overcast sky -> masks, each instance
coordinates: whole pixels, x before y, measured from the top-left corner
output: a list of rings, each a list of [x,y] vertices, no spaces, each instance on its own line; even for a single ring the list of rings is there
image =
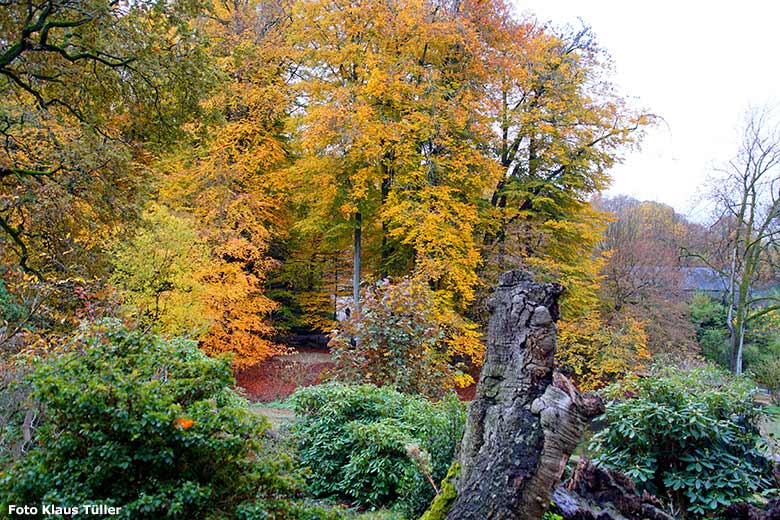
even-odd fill
[[[614,184],[609,194],[626,194],[642,200],[655,200],[667,203],[697,220],[703,220],[706,209],[696,203],[698,189],[716,165],[734,155],[738,141],[737,127],[748,106],[780,102],[780,3],[773,0],[710,1],[676,0],[631,1],[617,0],[514,0],[519,12],[533,12],[540,21],[577,24],[578,17],[591,26],[601,45],[612,55],[615,65],[614,81],[625,95],[664,119],[645,139],[641,151],[628,154],[624,163],[613,169]]]

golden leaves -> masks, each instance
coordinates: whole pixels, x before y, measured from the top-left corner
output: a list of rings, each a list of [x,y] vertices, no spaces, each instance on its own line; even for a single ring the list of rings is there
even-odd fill
[[[559,323],[558,348],[556,352],[556,360],[562,368],[572,373],[579,387],[584,390],[592,390],[610,382],[616,378],[633,371],[640,370],[651,357],[647,347],[647,335],[642,322],[627,316],[622,322],[610,323],[605,322],[598,311],[592,311],[585,316],[575,321],[564,320]]]

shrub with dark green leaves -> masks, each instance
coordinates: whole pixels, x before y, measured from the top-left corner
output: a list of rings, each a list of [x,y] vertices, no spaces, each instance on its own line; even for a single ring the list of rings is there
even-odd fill
[[[36,432],[35,445],[28,455],[0,476],[0,494],[6,504],[55,504],[67,507],[102,504],[122,507],[120,518],[269,518],[282,519],[316,518],[318,513],[295,505],[296,481],[289,476],[289,458],[264,452],[267,425],[250,412],[245,401],[228,388],[233,384],[230,359],[208,359],[192,342],[183,340],[166,341],[159,337],[128,330],[112,321],[85,328],[72,342],[67,352],[41,365],[31,376],[32,396],[44,409],[44,423]]]
[[[696,337],[705,358],[723,367],[729,367],[730,356],[728,342],[728,331],[726,327],[727,317],[726,307],[705,293],[695,293],[692,298],[689,306],[691,315],[691,319],[696,326]]]
[[[423,513],[435,495],[432,483],[438,484],[446,474],[462,434],[465,421],[465,407],[453,393],[436,403],[425,399],[370,385],[350,386],[333,383],[300,389],[291,397],[299,420],[294,431],[299,447],[300,464],[308,469],[309,488],[316,496],[346,500],[365,507],[393,507],[411,516]]]
[[[621,471],[633,479],[640,490],[645,490],[666,501],[684,516],[695,518],[712,515],[726,505],[744,500],[751,495],[769,486],[770,466],[760,449],[761,438],[756,425],[761,413],[753,405],[754,386],[746,378],[733,379],[718,369],[707,367],[686,372],[670,368],[660,370],[651,377],[641,379],[631,378],[608,389],[606,393],[610,397],[604,417],[607,427],[594,436],[590,447],[597,455],[597,461]]]

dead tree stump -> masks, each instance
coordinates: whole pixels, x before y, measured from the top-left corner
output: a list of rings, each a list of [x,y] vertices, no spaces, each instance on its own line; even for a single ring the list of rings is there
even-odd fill
[[[539,520],[548,508],[552,492],[590,417],[600,412],[603,406],[596,397],[582,397],[566,378],[553,372],[553,360],[556,344],[556,321],[559,317],[557,301],[563,290],[559,284],[534,282],[525,271],[515,270],[502,274],[496,291],[488,303],[491,313],[487,334],[487,352],[474,400],[471,404],[458,458],[460,473],[455,482],[457,497],[447,516],[447,520],[501,520],[506,519]]]
[[[565,520],[675,520],[672,516],[664,511],[662,503],[656,498],[646,493],[639,494],[630,478],[623,474],[607,468],[595,466],[589,459],[581,458],[571,476],[566,482],[558,485],[552,494],[555,504],[554,512],[561,515]],[[737,518],[731,516],[726,518]]]

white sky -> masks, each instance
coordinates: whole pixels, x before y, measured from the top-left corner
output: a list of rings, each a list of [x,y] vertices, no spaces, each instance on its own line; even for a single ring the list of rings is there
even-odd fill
[[[680,0],[628,1],[624,0],[513,0],[519,12],[533,12],[540,21],[579,26],[578,17],[591,26],[599,42],[613,57],[615,68],[614,80],[621,92],[664,120],[648,133],[640,151],[628,154],[624,163],[613,169],[614,184],[608,194],[626,194],[642,200],[655,200],[667,203],[697,220],[706,219],[702,205],[696,208],[698,189],[716,165],[730,158],[736,150],[738,142],[737,128],[748,106],[779,102],[780,95],[780,3],[773,0],[708,1]]]

